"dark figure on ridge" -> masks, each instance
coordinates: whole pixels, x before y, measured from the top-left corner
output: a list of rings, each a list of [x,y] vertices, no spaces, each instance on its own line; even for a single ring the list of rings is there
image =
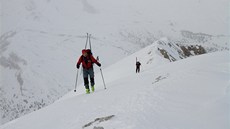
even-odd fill
[[[140,72],[140,68],[141,64],[138,60],[136,63],[136,73],[139,73]]]

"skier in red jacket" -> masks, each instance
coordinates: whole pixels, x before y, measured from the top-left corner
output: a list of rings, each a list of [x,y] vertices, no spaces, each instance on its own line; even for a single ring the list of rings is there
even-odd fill
[[[83,49],[82,52],[82,54],[79,59],[76,66],[78,70],[80,68],[80,64],[82,64],[83,70],[84,85],[86,89],[86,93],[89,94],[90,92],[89,85],[88,76],[90,76],[91,89],[93,93],[95,89],[94,88],[95,83],[94,80],[94,76],[93,63],[96,63],[100,68],[101,66],[101,64],[93,57],[90,49]]]

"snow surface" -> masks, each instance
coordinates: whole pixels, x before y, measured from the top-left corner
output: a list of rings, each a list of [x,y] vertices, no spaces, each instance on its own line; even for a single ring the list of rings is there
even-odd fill
[[[230,75],[230,64],[229,51],[217,52],[193,57],[170,63],[165,63],[159,56],[155,56],[152,63],[147,63],[150,56],[149,54],[152,50],[152,45],[137,52],[103,70],[107,89],[105,91],[100,74],[96,73],[96,92],[89,94],[85,94],[83,84],[80,83],[77,87],[77,92],[71,92],[53,104],[42,109],[24,116],[18,119],[12,121],[4,125],[0,126],[1,129],[79,129],[84,127],[86,129],[159,129],[229,129],[230,111],[229,112],[230,83],[229,79]],[[135,74],[135,61],[136,56],[142,62],[141,73]],[[111,119],[99,121],[102,117],[114,115]]]
[[[229,0],[136,0],[39,0],[0,0],[0,15],[1,19],[0,28],[0,105],[0,124],[2,124],[48,105],[67,93],[72,90],[75,80],[75,67],[76,61],[84,47],[87,32],[92,34],[92,45],[95,56],[99,56],[104,69],[112,64],[163,37],[169,38],[168,42],[172,42],[171,38],[182,44],[200,44],[211,50],[209,51],[229,50]],[[160,63],[155,60],[157,59],[167,63],[169,62],[155,55],[155,50],[148,53],[142,61],[155,66]],[[128,75],[120,75],[124,71],[120,71],[115,78],[106,78],[108,82]],[[160,46],[170,51],[171,56],[179,57],[176,52],[165,46]],[[151,68],[148,64],[144,69]],[[151,50],[157,49],[154,45]],[[100,72],[96,68],[94,72]],[[189,32],[187,36],[184,32]],[[79,84],[82,80],[83,79],[79,79]],[[131,61],[135,61],[134,57]]]

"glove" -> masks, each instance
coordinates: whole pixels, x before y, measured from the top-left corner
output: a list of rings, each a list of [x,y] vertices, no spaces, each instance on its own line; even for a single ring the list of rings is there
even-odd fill
[[[100,63],[96,64],[100,67],[101,67],[101,64]]]
[[[76,66],[78,70],[80,67],[80,65],[78,64]]]

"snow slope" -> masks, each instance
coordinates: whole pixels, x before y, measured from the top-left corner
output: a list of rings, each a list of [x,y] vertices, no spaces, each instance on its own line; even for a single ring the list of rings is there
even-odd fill
[[[230,118],[229,103],[230,87],[229,83],[230,71],[229,72],[230,64],[229,51],[218,52],[214,53],[201,55],[170,63],[166,63],[155,53],[154,61],[151,63],[147,63],[152,46],[149,46],[103,70],[107,88],[105,91],[101,79],[100,73],[96,74],[96,92],[88,95],[84,93],[84,88],[81,83],[77,88],[77,93],[72,91],[61,99],[53,104],[42,109],[12,121],[2,126],[1,129],[77,129],[81,128],[90,129],[178,129],[227,129],[230,127],[229,122]],[[133,60],[138,56],[142,64],[141,72],[136,74]]]
[[[100,56],[103,67],[106,67],[152,43],[162,37],[172,38],[176,42],[180,41],[181,44],[196,44],[202,41],[202,44],[211,50],[217,51],[222,50],[229,50],[229,29],[227,28],[229,15],[228,10],[228,0],[173,0],[175,1],[167,0],[100,0],[98,1],[92,0],[0,0],[0,15],[1,19],[0,28],[0,77],[0,107],[1,111],[0,124],[4,123],[28,113],[41,108],[53,102],[65,94],[72,89],[75,81],[75,66],[77,58],[81,54],[81,50],[85,46],[86,32],[92,33],[92,45],[95,56]],[[148,58],[149,64],[153,60]],[[175,56],[177,53],[172,52]],[[205,39],[204,44],[202,39]]]

